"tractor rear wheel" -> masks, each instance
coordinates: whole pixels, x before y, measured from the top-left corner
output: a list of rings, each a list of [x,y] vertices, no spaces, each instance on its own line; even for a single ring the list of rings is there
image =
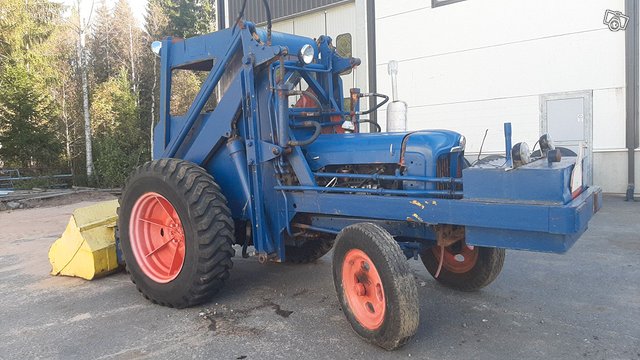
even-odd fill
[[[384,228],[371,223],[359,223],[347,227],[338,234],[333,257],[333,270],[334,282],[339,301],[346,316],[355,332],[366,340],[388,350],[392,350],[403,346],[416,333],[419,321],[419,308],[416,284],[404,254],[395,240]]]
[[[118,224],[122,250],[130,277],[144,297],[163,306],[183,308],[204,302],[221,289],[232,266],[234,224],[224,196],[212,177],[205,170],[190,162],[176,159],[162,159],[148,162],[137,168],[127,180],[120,201]]]
[[[452,245],[445,247],[437,246],[427,249],[421,254],[422,261],[430,274],[440,283],[446,286],[457,290],[470,292],[478,290],[488,285],[495,280],[501,271],[504,263],[505,255],[505,250],[497,248],[479,247],[469,246],[464,241],[460,241]]]

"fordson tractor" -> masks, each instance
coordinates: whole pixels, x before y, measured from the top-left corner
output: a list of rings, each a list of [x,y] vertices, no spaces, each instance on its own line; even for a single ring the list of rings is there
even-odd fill
[[[382,94],[364,93],[355,87],[344,95],[341,74],[361,64],[359,59],[339,56],[330,36],[321,36],[316,39],[274,32],[241,19],[231,28],[187,39],[167,38],[152,45],[161,58],[160,120],[155,129],[153,160],[139,167],[129,177],[120,199],[118,225],[121,250],[133,283],[146,298],[158,304],[181,309],[210,300],[230,278],[236,246],[244,256],[254,255],[260,263],[284,262],[309,263],[333,250],[333,277],[338,298],[347,319],[359,336],[385,349],[399,348],[415,334],[419,320],[419,302],[415,279],[406,260],[419,258],[440,284],[463,291],[474,291],[490,284],[502,270],[506,249],[565,253],[585,230],[601,203],[601,189],[582,185],[581,157],[562,158],[546,136],[541,137],[539,154],[531,156],[524,144],[511,145],[510,127],[506,126],[506,152],[504,160],[471,166],[464,159],[465,137],[448,129],[401,132],[361,132],[367,114],[377,110],[388,98]],[[203,84],[185,114],[171,114],[173,80],[178,70],[200,73]],[[362,109],[365,98],[381,100],[369,109]]]

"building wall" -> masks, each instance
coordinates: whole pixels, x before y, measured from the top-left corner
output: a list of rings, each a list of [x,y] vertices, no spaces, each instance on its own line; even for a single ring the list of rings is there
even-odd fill
[[[534,144],[540,134],[540,95],[589,90],[593,92],[593,137],[594,183],[601,185],[608,192],[625,193],[627,185],[627,157],[625,147],[625,74],[624,31],[612,32],[603,24],[605,9],[624,11],[624,0],[468,0],[432,8],[430,1],[420,0],[376,1],[376,18],[377,86],[379,92],[390,93],[390,79],[387,73],[388,61],[399,61],[398,89],[400,98],[409,104],[408,129],[443,128],[457,130],[467,137],[467,152],[470,156],[479,151],[485,129],[489,130],[482,153],[504,152],[503,122],[512,122],[514,142],[523,141]],[[379,114],[380,125],[385,123],[384,111]]]
[[[336,4],[348,2],[350,0],[306,0],[302,1],[298,0],[269,0],[271,15],[274,21],[316,11]],[[262,23],[267,21],[266,10],[262,1],[258,0],[247,1],[244,14],[246,19],[256,23]],[[243,0],[225,0],[230,20],[233,21],[237,17],[242,6]],[[230,24],[233,22],[226,22]]]

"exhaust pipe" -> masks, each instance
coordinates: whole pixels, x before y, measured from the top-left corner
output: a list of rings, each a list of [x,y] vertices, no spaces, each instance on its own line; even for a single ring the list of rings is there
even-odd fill
[[[407,129],[407,113],[408,107],[406,102],[398,100],[397,87],[397,79],[398,65],[397,61],[393,60],[388,63],[388,72],[391,77],[392,83],[392,97],[393,101],[387,106],[387,132],[405,132]]]

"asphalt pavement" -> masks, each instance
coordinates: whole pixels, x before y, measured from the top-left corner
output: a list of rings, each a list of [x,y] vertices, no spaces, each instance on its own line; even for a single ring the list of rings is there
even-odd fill
[[[508,251],[503,272],[493,284],[476,293],[460,293],[437,285],[419,261],[410,261],[419,289],[421,324],[414,339],[400,350],[388,352],[362,341],[351,329],[339,307],[331,276],[331,254],[310,265],[260,264],[254,259],[235,258],[231,278],[223,291],[208,303],[191,309],[177,310],[151,304],[140,295],[125,273],[119,273],[94,281],[50,276],[47,254],[50,245],[63,230],[73,209],[86,203],[0,213],[0,296],[0,359],[52,358],[57,359],[120,359],[143,358],[180,359],[384,359],[389,358],[458,359],[640,359],[640,203],[625,202],[621,197],[605,197],[603,208],[590,223],[590,228],[566,255]]]

